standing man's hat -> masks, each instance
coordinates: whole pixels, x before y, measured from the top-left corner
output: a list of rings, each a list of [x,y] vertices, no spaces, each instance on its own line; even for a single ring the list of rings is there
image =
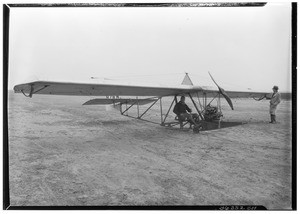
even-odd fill
[[[274,86],[273,89],[278,90],[279,89],[278,86]]]

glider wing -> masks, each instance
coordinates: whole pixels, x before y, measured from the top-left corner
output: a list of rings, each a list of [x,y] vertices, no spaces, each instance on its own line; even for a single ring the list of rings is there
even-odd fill
[[[18,85],[17,84],[14,88],[15,93],[22,93],[26,96],[30,97],[34,94],[66,95],[85,96],[149,96],[158,97],[190,93],[203,91],[201,87],[189,85],[182,85],[174,87],[148,86],[124,84],[106,83],[76,83],[41,81],[32,82]]]

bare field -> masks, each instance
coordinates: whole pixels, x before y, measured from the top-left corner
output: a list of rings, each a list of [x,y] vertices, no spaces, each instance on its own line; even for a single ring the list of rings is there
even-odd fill
[[[105,106],[82,106],[90,97],[74,97],[37,95],[30,99],[20,94],[10,93],[8,102],[10,202],[12,206],[89,206],[140,205],[262,205],[270,209],[287,209],[291,208],[291,101],[283,101],[278,107],[277,116],[278,124],[269,124],[268,101],[256,101],[249,99],[233,99],[235,110],[231,111],[224,101],[222,107],[225,121],[242,121],[248,124],[216,130],[206,131],[195,134],[191,131],[167,128],[122,116],[118,111],[105,111]],[[146,116],[160,121],[160,113],[154,110]],[[168,110],[169,102],[163,102],[164,110]]]

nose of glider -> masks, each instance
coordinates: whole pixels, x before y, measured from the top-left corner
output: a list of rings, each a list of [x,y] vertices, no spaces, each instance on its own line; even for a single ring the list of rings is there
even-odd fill
[[[220,87],[213,78],[211,74],[209,73],[211,72],[208,72],[211,78],[218,88],[219,89],[219,93],[222,94],[223,98],[224,97],[231,108],[233,110],[234,110],[233,105],[233,104],[230,98],[223,88]]]

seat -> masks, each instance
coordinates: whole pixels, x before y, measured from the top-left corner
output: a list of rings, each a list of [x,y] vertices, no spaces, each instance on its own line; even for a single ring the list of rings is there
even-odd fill
[[[176,120],[179,122],[180,126],[180,128],[182,128],[187,124],[189,123],[190,125],[190,129],[192,125],[191,121],[184,117],[179,116],[181,115],[176,115],[175,117],[175,121]]]

